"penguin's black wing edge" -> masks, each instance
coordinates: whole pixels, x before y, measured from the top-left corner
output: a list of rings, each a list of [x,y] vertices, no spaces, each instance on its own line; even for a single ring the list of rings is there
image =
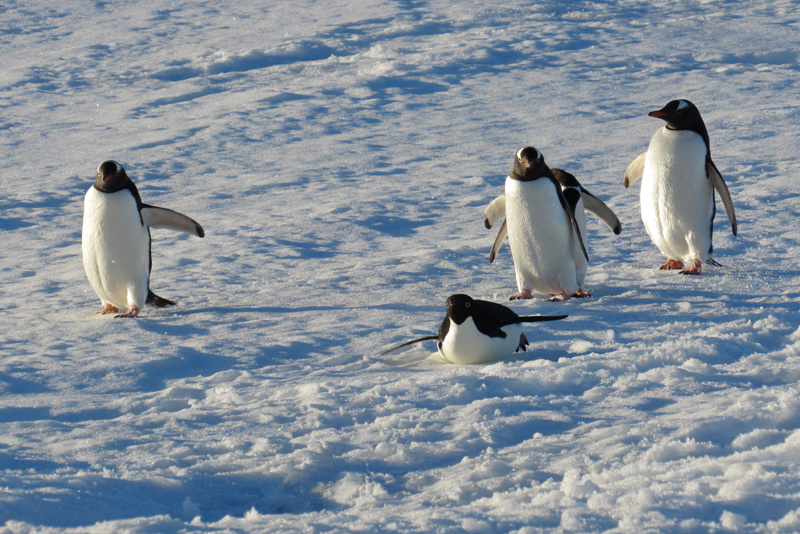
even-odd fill
[[[387,350],[382,352],[381,355],[385,355],[407,346],[413,344],[424,341],[431,340],[438,340],[440,336],[436,335],[430,335],[405,342],[399,345],[393,347]]]
[[[709,156],[706,162],[706,172],[722,201],[726,211],[727,216],[731,224],[733,234],[737,236],[738,228],[734,208],[731,196],[727,186],[721,174]]]

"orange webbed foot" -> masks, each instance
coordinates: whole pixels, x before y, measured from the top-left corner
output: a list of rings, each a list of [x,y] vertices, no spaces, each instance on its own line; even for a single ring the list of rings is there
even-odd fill
[[[531,299],[533,298],[532,291],[528,289],[523,289],[521,292],[515,295],[510,296],[509,300],[516,300]]]
[[[701,270],[702,262],[698,259],[692,260],[692,264],[689,268],[680,271],[681,274],[694,275],[701,275]]]
[[[130,318],[137,317],[140,311],[140,310],[138,306],[131,306],[125,313],[121,314],[115,316],[115,318]]]
[[[684,265],[681,261],[669,258],[667,262],[660,266],[660,270],[672,270],[683,269]]]

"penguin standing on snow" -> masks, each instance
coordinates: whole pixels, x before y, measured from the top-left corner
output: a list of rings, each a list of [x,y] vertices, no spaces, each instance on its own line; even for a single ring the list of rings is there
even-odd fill
[[[573,212],[582,237],[583,235],[585,240],[587,235],[585,210],[590,211],[599,217],[617,236],[621,231],[621,223],[612,210],[608,206],[586,190],[572,174],[563,170],[554,168],[552,171],[562,190],[564,197]],[[583,286],[588,264],[588,259],[581,252],[575,242],[573,255],[576,259],[579,285]]]
[[[149,289],[149,278],[152,264],[150,228],[167,228],[203,237],[205,232],[200,225],[190,218],[172,210],[144,204],[135,185],[127,175],[123,166],[114,161],[106,161],[98,167],[95,182],[85,195],[82,235],[82,249],[83,263],[88,280],[102,302],[103,308],[99,314],[117,313],[120,308],[127,308],[126,312],[115,317],[136,317],[145,303],[156,308],[170,306],[176,303],[158,296]]]
[[[647,151],[638,156],[627,169],[623,180],[626,188],[641,178],[640,200],[642,220],[651,240],[668,259],[660,269],[682,269],[680,273],[700,275],[702,263],[716,264],[712,257],[712,236],[715,213],[714,188],[719,195],[725,208],[733,234],[737,235],[737,224],[732,200],[726,184],[711,157],[708,131],[696,106],[687,100],[672,100],[660,110],[650,112],[649,116],[665,120],[666,124],[654,133]]]
[[[560,320],[568,315],[550,316],[520,316],[508,307],[492,302],[474,299],[464,294],[455,294],[446,299],[446,316],[440,326],[438,335],[427,336],[403,343],[385,351],[381,354],[387,354],[405,346],[425,340],[438,340],[437,346],[440,355],[445,361],[456,364],[477,364],[498,360],[520,350],[526,350],[529,342],[522,330],[521,323]]]
[[[552,172],[559,184],[565,199],[575,217],[582,236],[587,236],[585,211],[589,211],[599,217],[617,236],[621,231],[621,223],[615,214],[607,205],[584,188],[572,173],[556,168],[551,168]],[[484,225],[489,230],[501,218],[505,217],[505,195],[500,195],[491,202],[484,212]],[[583,285],[588,263],[576,241],[574,254],[577,262],[578,278],[579,285]],[[504,220],[499,230],[490,253],[490,263],[493,262],[500,247],[507,234],[507,226]]]
[[[532,292],[555,295],[555,300],[567,300],[571,297],[585,297],[589,294],[581,289],[578,273],[577,250],[588,261],[588,254],[573,210],[565,199],[560,186],[539,150],[529,146],[516,151],[512,169],[505,181],[505,192],[503,205],[506,218],[495,243],[498,248],[506,231],[508,235],[515,269],[519,293],[511,296],[511,300],[532,298]]]

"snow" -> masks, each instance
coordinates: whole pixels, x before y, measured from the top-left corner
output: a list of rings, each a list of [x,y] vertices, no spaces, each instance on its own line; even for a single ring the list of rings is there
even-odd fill
[[[0,5],[0,144],[0,236],[0,532],[621,532],[797,532],[800,528],[800,292],[797,160],[800,5],[797,1],[752,2],[603,0],[593,2],[355,1],[46,2],[35,0]],[[517,288],[507,245],[490,266],[487,256],[495,234],[482,226],[482,211],[501,191],[516,150],[529,144],[539,148],[550,165],[567,169],[617,213],[624,227],[619,237],[589,215],[589,300],[509,303],[519,314],[570,314],[567,320],[525,326],[530,350],[488,365],[460,366],[442,363],[431,344],[380,357],[381,350],[436,331],[453,292],[504,303]],[[623,189],[623,173],[661,124],[646,114],[677,97],[696,103],[709,129],[714,160],[729,185],[740,225],[734,237],[718,202],[714,256],[724,267],[706,267],[699,278],[658,271],[663,258],[650,242],[639,218],[638,185]],[[84,276],[80,253],[81,203],[99,162],[121,161],[147,203],[181,211],[204,225],[205,239],[154,229],[152,289],[179,304],[127,321],[94,314],[101,306]]]

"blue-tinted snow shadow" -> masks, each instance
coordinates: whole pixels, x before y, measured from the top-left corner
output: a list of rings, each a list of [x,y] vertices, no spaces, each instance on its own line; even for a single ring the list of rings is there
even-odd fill
[[[178,348],[177,354],[167,356],[163,358],[150,360],[140,365],[141,376],[137,381],[137,390],[144,391],[162,391],[169,381],[187,377],[194,377],[200,375],[209,376],[221,371],[228,370],[234,367],[237,362],[237,358],[221,356],[184,346]]]
[[[65,465],[37,463],[37,473],[59,470],[60,476],[40,481],[41,487],[37,488],[37,479],[28,480],[25,498],[11,498],[0,503],[0,516],[6,521],[19,521],[38,526],[61,528],[87,527],[102,522],[162,515],[187,521],[198,515],[206,522],[215,522],[226,516],[242,517],[253,508],[261,514],[300,514],[324,510],[327,504],[311,487],[285,485],[279,476],[245,475],[223,475],[203,474],[175,479],[168,485],[162,479],[138,481],[110,478],[99,473],[89,474],[64,475]],[[83,469],[87,466],[71,465],[67,467]],[[88,483],[80,483],[83,476],[88,477]],[[64,491],[52,491],[55,486]],[[34,496],[40,488],[41,496]]]
[[[188,79],[207,75],[211,76],[225,74],[238,73],[301,62],[315,61],[325,59],[334,54],[336,50],[316,41],[306,40],[290,43],[285,46],[268,51],[252,50],[243,54],[231,55],[213,62],[206,66],[171,65],[150,74],[151,78],[163,81],[172,82],[183,81]]]
[[[412,219],[393,215],[373,215],[368,217],[354,220],[354,224],[394,237],[407,237],[413,235],[419,228],[431,225],[435,223],[435,216],[425,216]]]
[[[275,244],[292,251],[296,254],[287,257],[305,259],[323,259],[336,257],[340,243],[339,242],[320,240],[316,242],[310,241],[303,241],[291,239],[274,238]]]
[[[34,224],[25,220],[20,218],[10,217],[0,217],[0,230],[5,231],[11,231],[29,227],[33,226]]]
[[[49,421],[54,421],[66,423],[74,423],[86,421],[109,420],[116,418],[120,415],[120,411],[103,408],[81,410],[54,414],[49,407],[9,407],[5,408],[0,408],[0,421],[5,423],[12,422]]]
[[[30,394],[43,393],[50,390],[46,384],[27,378],[30,377],[36,377],[38,369],[18,367],[12,367],[5,372],[0,374],[0,389],[3,393],[10,394]],[[3,421],[2,416],[0,416],[0,421]]]

